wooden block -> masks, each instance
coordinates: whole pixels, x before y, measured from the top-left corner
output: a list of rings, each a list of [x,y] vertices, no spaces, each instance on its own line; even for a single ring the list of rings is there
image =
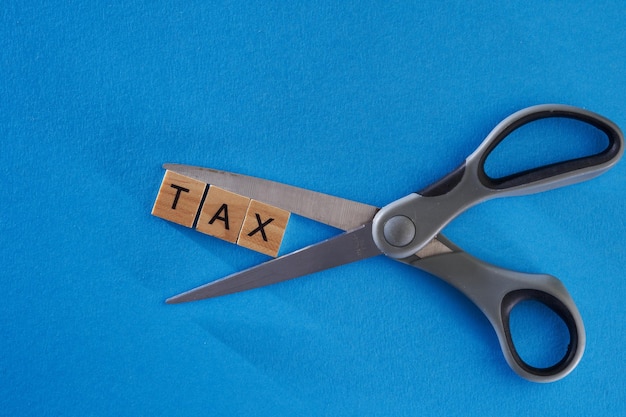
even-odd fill
[[[232,243],[236,243],[249,205],[250,199],[235,193],[230,192],[211,185],[202,207],[196,229],[203,233],[214,236]]]
[[[275,257],[277,256],[290,215],[288,211],[260,202],[256,200],[251,200],[247,212],[239,237],[237,244],[244,247]]]
[[[195,220],[203,197],[206,189],[207,185],[199,181],[170,171],[166,171],[152,211],[153,215],[176,223],[188,227],[192,227]]]

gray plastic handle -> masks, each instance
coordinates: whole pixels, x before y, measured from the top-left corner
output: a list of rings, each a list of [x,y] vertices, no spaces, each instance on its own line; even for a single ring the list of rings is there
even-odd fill
[[[476,304],[489,320],[495,330],[504,356],[508,364],[518,375],[535,382],[551,382],[562,378],[568,374],[577,366],[584,352],[586,339],[583,321],[573,300],[561,281],[549,275],[539,274],[527,274],[504,269],[481,261],[464,252],[440,234],[437,239],[454,251],[422,259],[414,257],[402,261],[437,276],[457,288]],[[534,367],[523,360],[518,353],[512,339],[509,320],[512,309],[519,303],[530,299],[541,302],[559,316],[567,326],[570,340],[566,353],[556,364],[545,368]]]
[[[388,256],[398,259],[406,258],[414,254],[430,241],[453,219],[467,209],[483,201],[494,198],[536,193],[584,181],[600,175],[616,163],[624,151],[624,140],[622,132],[613,122],[599,115],[577,107],[555,104],[549,104],[530,107],[514,113],[497,125],[478,148],[466,160],[460,167],[436,183],[417,193],[413,193],[382,208],[376,215],[373,222],[373,238],[380,250]],[[608,147],[597,154],[545,166],[497,179],[487,176],[484,167],[485,161],[490,154],[510,133],[522,126],[536,120],[553,117],[574,119],[590,124],[605,133],[608,138]]]
[[[417,193],[411,194],[384,207],[374,217],[372,235],[377,246],[386,255],[431,273],[447,281],[468,296],[486,315],[497,333],[503,353],[511,368],[524,378],[539,382],[550,382],[564,377],[578,364],[585,348],[585,333],[581,317],[570,295],[559,280],[549,275],[532,275],[502,269],[473,258],[440,235],[436,238],[452,251],[420,259],[415,254],[429,242],[453,219],[465,210],[483,201],[493,198],[535,193],[591,179],[605,172],[619,160],[624,151],[624,138],[619,128],[609,120],[597,114],[571,106],[550,104],[531,107],[515,113],[498,124],[476,150],[460,167],[436,183]],[[540,167],[501,178],[491,178],[485,172],[484,165],[488,156],[511,132],[530,122],[551,117],[575,119],[589,124],[604,132],[608,138],[608,147],[597,154]],[[519,356],[512,339],[509,320],[511,310],[520,302],[528,299],[539,301],[556,313],[567,326],[570,337],[569,349],[559,362],[547,368],[532,367]]]

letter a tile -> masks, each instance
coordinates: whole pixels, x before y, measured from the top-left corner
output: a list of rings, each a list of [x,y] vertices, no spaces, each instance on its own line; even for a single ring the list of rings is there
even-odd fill
[[[199,207],[207,185],[199,181],[170,171],[166,171],[152,211],[153,215],[176,223],[188,227],[192,227],[199,209]]]
[[[214,236],[232,243],[236,242],[243,223],[250,200],[249,198],[222,189],[211,185],[205,199],[197,225],[196,230],[209,235]]]
[[[275,257],[277,256],[290,215],[288,211],[260,202],[256,200],[251,200],[237,244],[244,247]]]

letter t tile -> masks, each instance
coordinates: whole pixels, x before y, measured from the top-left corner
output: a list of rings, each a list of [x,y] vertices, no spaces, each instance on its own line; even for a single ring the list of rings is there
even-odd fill
[[[176,223],[188,227],[192,227],[196,217],[203,196],[207,185],[199,181],[170,171],[166,171],[152,211],[153,215]]]

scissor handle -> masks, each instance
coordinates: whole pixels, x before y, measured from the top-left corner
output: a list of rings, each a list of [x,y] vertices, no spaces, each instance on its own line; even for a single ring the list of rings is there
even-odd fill
[[[534,382],[551,382],[562,378],[568,374],[577,366],[584,352],[586,339],[584,325],[579,312],[569,293],[560,281],[553,276],[541,274],[527,274],[503,269],[479,260],[457,248],[441,235],[437,238],[454,251],[422,259],[412,258],[403,261],[439,277],[457,288],[475,303],[490,321],[498,337],[503,354],[510,367],[519,375]],[[526,300],[533,300],[541,303],[553,311],[566,325],[569,335],[569,342],[566,352],[558,362],[548,367],[536,367],[524,361],[516,349],[511,332],[510,315],[515,306]]]
[[[375,216],[373,226],[373,237],[378,247],[387,255],[397,259],[406,258],[414,254],[433,238],[441,229],[462,212],[479,202],[498,197],[529,194],[544,191],[587,180],[602,174],[616,163],[624,152],[624,137],[617,125],[602,116],[580,108],[555,103],[530,107],[519,111],[506,118],[495,127],[482,143],[465,161],[461,166],[437,182],[416,193],[411,194],[384,207]],[[608,139],[608,146],[599,153],[583,157],[543,166],[500,178],[492,178],[485,173],[485,161],[503,140],[515,130],[531,122],[547,118],[560,118],[575,119],[593,126],[606,134]]]
[[[497,125],[479,147],[466,161],[466,166],[473,168],[480,181],[487,189],[500,191],[504,195],[518,195],[535,193],[587,180],[596,177],[611,167],[619,158],[623,152],[623,134],[615,124],[602,116],[580,108],[564,105],[549,104],[530,107],[517,112],[507,118]],[[492,178],[485,173],[485,162],[489,156],[507,136],[519,128],[531,122],[546,118],[565,118],[577,120],[591,125],[603,132],[607,135],[608,143],[605,149],[598,153],[583,157],[550,164],[510,175],[502,178]],[[425,195],[427,191],[419,194]]]

